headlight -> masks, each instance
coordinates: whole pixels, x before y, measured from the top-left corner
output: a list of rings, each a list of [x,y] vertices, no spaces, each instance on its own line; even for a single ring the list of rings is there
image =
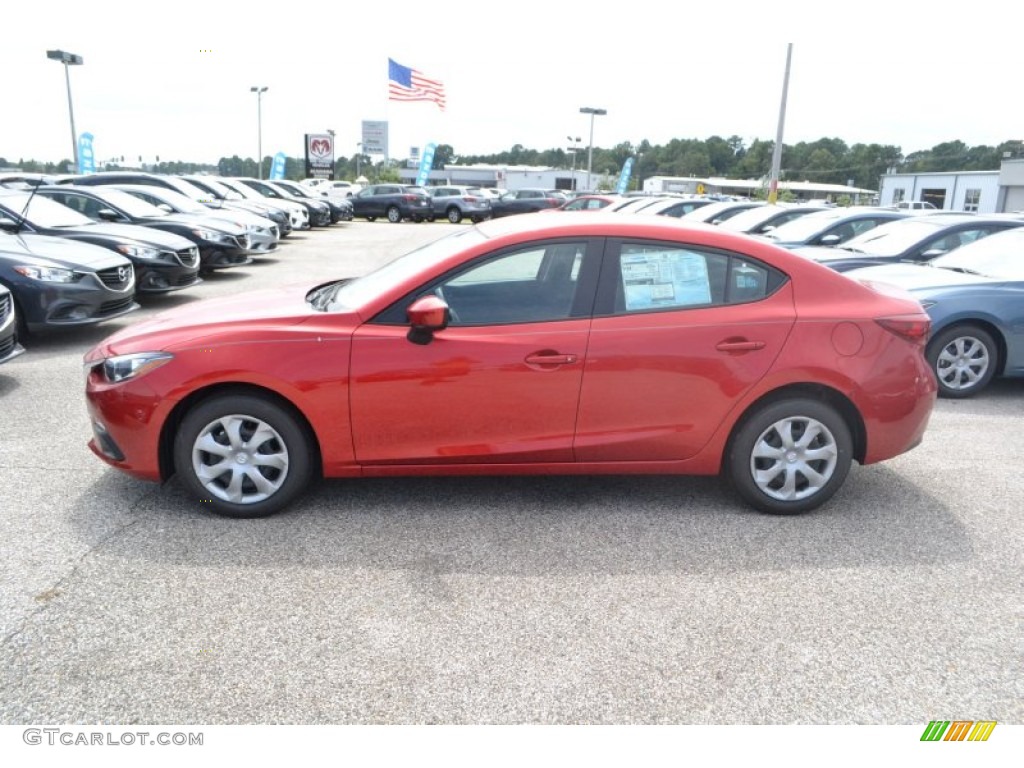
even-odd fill
[[[172,359],[173,355],[161,352],[149,352],[124,355],[108,358],[102,362],[103,374],[107,381],[116,383],[141,376],[161,366]]]
[[[26,277],[36,280],[45,282],[68,283],[76,282],[78,278],[72,270],[49,267],[25,266],[15,266],[14,271]]]
[[[197,237],[203,240],[219,243],[230,243],[230,236],[224,233],[207,229],[198,228],[191,231]]]
[[[145,259],[154,259],[159,257],[160,251],[157,249],[139,245],[120,244],[115,249],[128,256]]]

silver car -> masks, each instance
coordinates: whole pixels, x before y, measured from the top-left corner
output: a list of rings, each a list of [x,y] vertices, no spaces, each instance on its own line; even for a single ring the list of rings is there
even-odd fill
[[[431,188],[427,190],[431,197],[434,216],[446,218],[450,223],[459,223],[464,218],[470,218],[473,224],[491,217],[491,201],[482,190],[478,188],[462,186],[443,186]]]

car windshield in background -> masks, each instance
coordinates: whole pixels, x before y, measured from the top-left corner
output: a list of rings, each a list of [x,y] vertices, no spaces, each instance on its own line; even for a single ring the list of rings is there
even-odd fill
[[[1024,228],[1020,228],[992,234],[958,248],[929,262],[931,266],[977,274],[995,278],[1016,281],[1024,281]]]
[[[0,197],[0,203],[9,209],[22,214],[27,220],[40,227],[75,227],[95,224],[91,219],[63,205],[42,197],[34,196],[26,209],[30,194],[20,194]]]
[[[168,216],[167,212],[126,192],[111,188],[107,188],[97,194],[101,199],[118,208],[134,218],[158,218]]]
[[[879,256],[897,256],[932,234],[938,232],[942,222],[937,223],[929,217],[915,218],[905,219],[880,226],[848,241],[838,248]]]
[[[436,263],[461,250],[486,241],[486,237],[474,227],[452,234],[414,250],[398,258],[369,274],[341,285],[327,307],[327,311],[334,311],[357,308],[416,274],[427,266]]]
[[[181,212],[192,213],[209,214],[210,209],[195,200],[184,195],[168,190],[160,189],[158,195],[150,195],[154,199],[158,199],[166,202]]]
[[[798,241],[809,237],[827,226],[829,222],[837,220],[848,214],[843,208],[820,211],[808,214],[797,218],[783,224],[765,235],[770,238],[782,241]]]

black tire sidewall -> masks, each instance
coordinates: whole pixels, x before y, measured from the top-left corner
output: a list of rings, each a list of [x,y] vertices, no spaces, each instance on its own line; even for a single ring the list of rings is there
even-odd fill
[[[849,471],[853,457],[853,442],[849,426],[836,410],[823,402],[807,398],[792,398],[762,405],[745,418],[731,439],[725,465],[726,472],[735,490],[746,502],[759,511],[771,514],[799,514],[815,509],[829,500],[841,487]],[[820,422],[828,428],[835,440],[838,451],[836,465],[832,476],[821,490],[807,498],[791,501],[779,500],[765,494],[756,484],[750,470],[750,456],[756,441],[769,426],[784,418],[807,417]]]
[[[963,324],[944,329],[930,341],[926,349],[926,359],[937,381],[939,397],[961,399],[974,396],[986,388],[993,378],[998,365],[998,348],[994,339],[990,333],[979,326],[968,324]],[[977,383],[966,389],[956,390],[948,388],[940,379],[937,365],[939,353],[952,339],[966,337],[975,339],[984,345],[989,356],[989,364],[985,373]]]
[[[176,473],[185,486],[199,498],[201,507],[226,516],[238,518],[253,518],[269,516],[282,510],[304,491],[311,481],[313,465],[311,439],[306,430],[288,410],[268,399],[253,395],[217,395],[191,408],[184,417],[176,433],[173,445],[173,456]],[[241,505],[225,501],[211,494],[196,477],[192,465],[192,447],[200,432],[215,419],[232,414],[250,416],[271,425],[284,442],[288,453],[288,474],[280,489],[269,498],[258,503]]]

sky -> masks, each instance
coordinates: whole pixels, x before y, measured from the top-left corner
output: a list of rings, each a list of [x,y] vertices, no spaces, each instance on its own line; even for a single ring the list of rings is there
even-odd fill
[[[263,155],[304,156],[304,134],[336,131],[336,156],[355,155],[364,119],[389,122],[389,155],[401,158],[430,142],[452,145],[456,156],[498,153],[519,144],[528,149],[568,148],[570,137],[590,141],[591,120],[579,107],[607,109],[592,121],[594,147],[738,136],[747,144],[776,137],[788,43],[793,43],[783,144],[837,137],[848,143],[896,144],[905,155],[950,140],[989,145],[1024,138],[1019,25],[1006,4],[980,0],[957,6],[912,0],[861,2],[637,0],[604,3],[560,0],[444,4],[409,0],[231,4],[180,0],[166,4],[55,0],[17,0],[6,7],[0,64],[5,75],[0,118],[0,158],[57,161],[72,155],[64,66],[46,58],[46,50],[60,49],[81,55],[85,64],[69,68],[76,130],[93,134],[97,161],[116,158],[214,163],[222,156],[256,157],[261,123]],[[448,107],[387,100],[388,57],[445,83]],[[252,86],[265,86],[259,105]]]

